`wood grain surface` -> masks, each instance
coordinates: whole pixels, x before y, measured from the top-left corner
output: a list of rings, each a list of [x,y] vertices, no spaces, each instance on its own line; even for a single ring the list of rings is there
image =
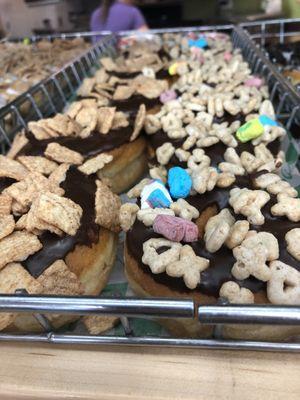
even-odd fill
[[[39,399],[110,399],[155,399],[238,400],[271,400],[275,399],[300,400],[300,354],[213,351],[161,348],[145,348],[79,347],[67,347],[43,345],[29,345],[1,344],[0,381],[0,400]]]

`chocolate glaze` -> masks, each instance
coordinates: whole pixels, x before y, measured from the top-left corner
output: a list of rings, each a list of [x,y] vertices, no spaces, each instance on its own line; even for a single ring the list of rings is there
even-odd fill
[[[145,104],[147,110],[149,110],[154,107],[158,105],[161,105],[159,98],[149,99],[147,97],[140,95],[136,94],[138,95],[133,95],[131,98],[124,100],[111,101],[111,102],[110,106],[115,107],[117,107],[117,110],[120,111],[127,112],[131,115],[136,115],[140,106],[140,105]]]
[[[201,282],[196,289],[202,293],[208,295],[218,297],[220,288],[224,282],[231,280],[238,282],[241,287],[246,287],[255,293],[261,290],[265,289],[266,284],[253,277],[240,281],[236,280],[231,274],[231,270],[235,260],[231,250],[224,246],[218,251],[212,254],[206,251],[204,241],[202,240],[190,244],[198,256],[204,257],[210,260],[210,267],[201,273]],[[136,260],[143,271],[152,276],[154,280],[180,292],[189,293],[190,291],[185,285],[182,278],[172,278],[163,273],[156,275],[152,274],[150,268],[142,263],[143,249],[143,243],[151,238],[161,237],[161,235],[155,233],[151,227],[147,228],[144,224],[137,220],[127,235],[127,245],[129,253]],[[278,240],[280,252],[280,260],[300,271],[300,263],[288,253],[286,247],[285,234],[290,230],[300,225],[292,222],[285,218],[274,217],[270,212],[271,207],[276,203],[276,197],[272,196],[271,200],[267,204],[262,210],[265,217],[265,221],[264,225],[250,227],[257,231],[265,231],[274,234]],[[252,182],[254,177],[259,175],[264,172],[259,173],[248,177],[240,177],[231,188],[223,189],[215,189],[202,195],[191,196],[186,200],[199,210],[200,214],[209,207],[215,205],[220,210],[226,207],[232,210],[229,204],[229,192],[234,186],[239,187],[248,187],[254,189]],[[246,219],[241,214],[235,219]]]
[[[142,73],[140,72],[142,71],[136,72],[131,72],[133,73],[125,72],[121,72],[113,71],[108,73],[110,74],[108,75],[114,76],[120,79],[133,79]],[[166,79],[170,77],[170,76],[167,70],[163,69],[162,69],[157,72],[156,73],[156,79]]]
[[[83,208],[83,213],[80,226],[75,236],[66,235],[61,237],[47,231],[42,234],[39,238],[44,247],[38,252],[29,257],[22,263],[32,276],[37,277],[54,262],[59,259],[64,259],[69,252],[73,251],[76,245],[85,245],[91,247],[93,243],[97,243],[99,236],[100,227],[95,222],[95,199],[96,187],[95,178],[91,176],[87,176],[80,172],[77,168],[73,166],[67,171],[66,179],[60,186],[66,191],[64,196],[72,200]]]

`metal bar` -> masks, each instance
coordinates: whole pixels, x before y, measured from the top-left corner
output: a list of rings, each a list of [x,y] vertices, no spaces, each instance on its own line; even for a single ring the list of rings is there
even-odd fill
[[[184,338],[139,337],[100,336],[74,335],[68,335],[49,333],[51,334],[12,335],[14,334],[0,334],[0,342],[36,342],[53,344],[76,345],[111,345],[159,347],[178,347],[220,350],[271,351],[284,352],[290,352],[295,353],[300,352],[300,343],[289,343],[245,341],[235,340],[194,339]]]
[[[300,325],[300,307],[292,306],[279,306],[239,305],[213,306],[207,305],[209,306],[198,306],[198,313],[199,321],[204,324],[253,324],[276,325]]]
[[[54,84],[59,93],[60,96],[63,101],[63,102],[66,106],[67,102],[67,100],[59,83],[56,77],[54,76],[53,76],[50,78],[51,80]]]
[[[38,313],[54,313],[65,314],[88,315],[111,315],[134,316],[146,318],[155,317],[194,318],[194,303],[190,300],[154,299],[142,299],[126,298],[122,299],[86,297],[65,297],[49,296],[45,297],[35,296],[0,295],[0,312],[7,312]]]

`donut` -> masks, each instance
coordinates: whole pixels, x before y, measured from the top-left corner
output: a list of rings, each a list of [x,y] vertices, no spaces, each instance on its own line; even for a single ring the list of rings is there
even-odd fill
[[[208,49],[200,52],[201,58],[199,68],[199,55],[184,47],[187,38],[179,39],[170,35],[164,38],[172,44],[182,43],[172,52],[185,61],[186,65],[179,72],[179,78],[170,89],[177,91],[178,98],[165,103],[157,114],[147,114],[145,128],[150,145],[150,178],[146,178],[128,192],[129,198],[137,198],[137,204],[124,203],[120,210],[120,224],[126,235],[124,254],[126,275],[130,285],[136,294],[143,297],[189,298],[194,300],[196,304],[217,304],[220,300],[240,304],[261,304],[300,305],[300,228],[300,202],[297,191],[280,177],[280,169],[284,162],[284,155],[281,151],[281,144],[286,134],[285,130],[276,120],[272,104],[269,100],[267,88],[258,77],[253,77],[248,65],[242,58],[238,50],[233,50],[228,37],[207,38]],[[225,325],[222,332],[225,338],[267,340],[279,340],[300,332],[298,327],[285,327]],[[181,319],[159,321],[175,335],[194,337],[211,337],[215,327],[201,325],[196,317],[192,322]]]

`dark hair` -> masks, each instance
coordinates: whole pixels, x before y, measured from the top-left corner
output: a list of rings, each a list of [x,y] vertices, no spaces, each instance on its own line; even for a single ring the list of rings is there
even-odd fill
[[[116,0],[102,0],[102,6],[101,19],[103,23],[106,23],[109,13],[111,7],[115,1]]]

